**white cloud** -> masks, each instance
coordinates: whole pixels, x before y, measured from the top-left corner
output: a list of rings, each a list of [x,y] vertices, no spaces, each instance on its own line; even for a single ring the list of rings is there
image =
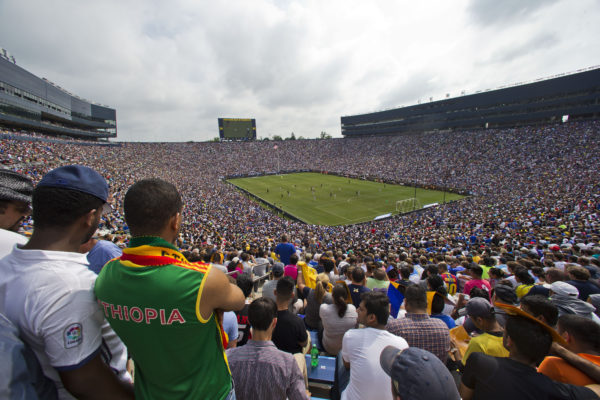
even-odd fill
[[[93,3],[58,0],[54,2],[6,0],[0,3],[0,45],[15,55],[18,64],[39,76],[44,76],[78,95],[117,108],[119,140],[185,141],[209,139],[217,135],[217,117],[256,117],[259,136],[271,135],[317,137],[322,130],[340,135],[340,116],[366,112],[441,98],[447,93],[458,95],[462,89],[471,92],[600,64],[600,51],[595,42],[600,35],[600,4],[596,0],[533,2],[479,0],[410,2],[390,1],[304,1],[234,0],[226,2],[191,1],[106,1]]]

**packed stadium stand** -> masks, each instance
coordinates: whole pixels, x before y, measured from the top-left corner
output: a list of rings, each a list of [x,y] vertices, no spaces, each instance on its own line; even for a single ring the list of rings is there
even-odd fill
[[[600,123],[595,120],[543,126],[469,131],[440,132],[427,135],[414,134],[389,137],[365,137],[345,139],[283,141],[279,143],[281,171],[315,169],[353,176],[377,176],[392,182],[416,184],[426,187],[451,187],[473,194],[468,199],[418,213],[360,225],[335,227],[310,226],[284,219],[262,207],[219,179],[227,175],[272,173],[278,170],[272,142],[167,144],[149,143],[124,143],[117,147],[104,147],[9,139],[1,139],[0,152],[4,166],[27,174],[36,179],[54,166],[75,163],[91,166],[108,178],[113,193],[114,213],[106,218],[103,228],[125,240],[126,227],[122,215],[122,198],[128,186],[142,177],[157,176],[175,183],[185,196],[185,224],[181,238],[183,247],[213,247],[216,243],[239,248],[250,243],[265,246],[284,231],[304,241],[316,240],[322,248],[344,251],[351,249],[365,251],[376,247],[383,251],[398,251],[401,247],[422,246],[438,250],[446,246],[470,246],[469,237],[475,236],[474,243],[487,243],[491,240],[505,241],[512,246],[562,240],[598,241],[598,208],[600,204],[600,175],[598,170],[600,149]]]
[[[600,117],[600,68],[596,67],[571,74],[566,74],[525,84],[517,84],[509,87],[472,94],[395,109],[353,116],[345,116],[341,118],[342,132],[344,136],[395,134],[409,132],[422,132],[440,130],[511,127],[559,122],[566,116],[570,119],[592,119]]]
[[[17,65],[13,57],[9,57],[4,49],[0,49],[0,124],[9,127],[24,128],[54,136],[62,136],[92,140],[112,138],[117,137],[116,110],[107,106],[96,104],[72,94],[44,78],[40,78]]]

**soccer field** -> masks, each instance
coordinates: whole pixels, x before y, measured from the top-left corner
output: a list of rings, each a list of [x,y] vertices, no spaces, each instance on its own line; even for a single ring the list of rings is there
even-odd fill
[[[308,224],[325,225],[344,225],[370,221],[376,217],[389,213],[396,214],[413,210],[413,205],[417,209],[432,203],[443,203],[444,195],[443,191],[428,190],[417,188],[415,198],[415,188],[407,186],[386,184],[317,173],[295,173],[282,175],[273,175],[245,178],[238,178],[227,180],[232,184],[249,192],[267,203],[288,213]],[[465,197],[454,193],[446,192],[445,197],[446,202],[457,200]]]

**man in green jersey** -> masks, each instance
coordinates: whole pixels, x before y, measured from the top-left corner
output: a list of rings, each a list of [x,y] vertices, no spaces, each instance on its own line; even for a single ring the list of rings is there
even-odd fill
[[[222,328],[221,311],[240,310],[244,305],[244,295],[236,285],[231,284],[224,273],[206,263],[189,263],[173,244],[177,239],[182,220],[182,200],[175,186],[159,179],[145,179],[130,187],[124,199],[125,218],[133,237],[121,257],[110,262],[103,268],[96,282],[95,291],[106,318],[128,348],[135,365],[135,398],[152,399],[234,399],[231,375],[224,350],[227,340]]]

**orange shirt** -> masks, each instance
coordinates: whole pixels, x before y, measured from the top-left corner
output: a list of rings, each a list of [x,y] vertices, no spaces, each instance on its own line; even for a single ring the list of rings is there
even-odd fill
[[[572,366],[560,357],[547,356],[538,367],[538,372],[543,374],[556,381],[581,386],[595,384],[596,382],[579,370]],[[578,355],[600,366],[600,356],[596,356],[583,353],[579,353]]]

